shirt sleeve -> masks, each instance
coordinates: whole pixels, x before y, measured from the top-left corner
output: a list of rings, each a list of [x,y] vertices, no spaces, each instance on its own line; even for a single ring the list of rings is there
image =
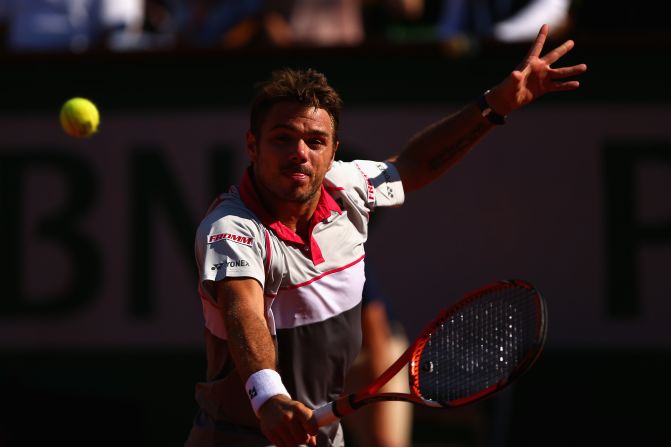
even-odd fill
[[[363,176],[367,184],[369,202],[372,207],[389,207],[402,205],[404,201],[404,191],[400,176],[395,166],[391,163],[375,161],[361,160],[355,160],[354,163]]]
[[[201,223],[197,233],[195,250],[200,279],[204,286],[205,293],[209,295],[212,289],[212,282],[219,281],[228,278],[252,278],[258,281],[263,289],[265,280],[264,260],[266,256],[265,235],[254,222],[234,215],[227,215],[222,217],[213,219],[207,219]]]

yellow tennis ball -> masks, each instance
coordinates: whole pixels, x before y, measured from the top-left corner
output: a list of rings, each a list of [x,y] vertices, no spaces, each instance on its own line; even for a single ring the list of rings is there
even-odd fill
[[[69,99],[63,105],[60,112],[60,122],[65,132],[69,135],[76,138],[83,138],[88,137],[95,133],[98,129],[100,118],[98,109],[90,100],[79,97]]]

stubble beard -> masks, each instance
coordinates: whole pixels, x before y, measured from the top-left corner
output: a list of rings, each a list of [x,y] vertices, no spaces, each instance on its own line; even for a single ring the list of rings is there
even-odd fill
[[[321,188],[321,181],[315,181],[314,183],[310,183],[307,190],[303,191],[297,190],[286,193],[284,197],[280,197],[287,201],[299,204],[306,204],[314,200],[317,196]]]
[[[309,177],[314,180],[307,185],[306,186],[307,189],[302,188],[289,190],[272,187],[272,183],[265,182],[260,178],[256,176],[256,181],[257,185],[277,200],[302,205],[309,203],[317,197],[321,189],[321,185],[323,181],[323,177],[320,179],[316,179]]]

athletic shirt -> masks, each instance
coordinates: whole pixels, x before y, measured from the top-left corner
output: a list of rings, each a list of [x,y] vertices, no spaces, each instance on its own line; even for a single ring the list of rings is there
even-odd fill
[[[364,281],[364,247],[371,210],[379,206],[396,206],[403,203],[404,193],[395,165],[382,162],[356,160],[352,162],[334,162],[323,182],[320,199],[309,226],[309,239],[305,240],[271,216],[261,205],[248,170],[239,185],[216,199],[197,231],[195,250],[200,277],[199,292],[203,309],[208,368],[206,381],[196,385],[196,399],[202,410],[225,431],[259,435],[259,425],[227,347],[227,333],[221,312],[213,297],[214,282],[229,278],[254,278],[263,287],[267,327],[276,345],[278,363],[277,369],[291,397],[311,408],[316,408],[342,395],[345,375],[361,347],[361,300]],[[331,445],[340,428],[337,423],[323,428],[318,438],[319,445]]]

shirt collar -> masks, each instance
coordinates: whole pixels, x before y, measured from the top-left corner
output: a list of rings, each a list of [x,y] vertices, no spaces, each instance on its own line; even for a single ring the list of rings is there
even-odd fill
[[[305,241],[296,233],[277,219],[262,205],[252,179],[253,175],[250,167],[244,171],[240,186],[240,196],[243,202],[261,221],[267,227],[272,229],[279,238],[285,241],[309,247],[313,261],[317,264],[324,260],[317,244],[312,235],[312,231],[317,224],[322,221],[331,217],[332,212],[342,213],[341,208],[322,184],[320,198],[314,213],[310,220],[309,231],[309,241]]]

